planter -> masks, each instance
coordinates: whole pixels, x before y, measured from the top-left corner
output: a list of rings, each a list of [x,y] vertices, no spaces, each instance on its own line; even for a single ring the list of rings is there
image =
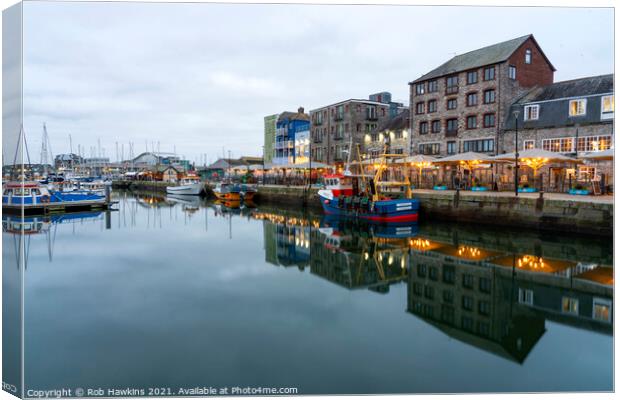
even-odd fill
[[[535,188],[529,187],[527,188],[518,188],[518,192],[523,193],[533,193],[539,191]]]
[[[443,185],[437,185],[433,187],[433,190],[447,190],[447,186]]]
[[[472,191],[486,191],[488,190],[487,187],[480,186],[475,187],[477,186],[471,188]]]
[[[574,195],[589,195],[590,193],[590,191],[585,189],[570,189],[568,192],[569,194]]]

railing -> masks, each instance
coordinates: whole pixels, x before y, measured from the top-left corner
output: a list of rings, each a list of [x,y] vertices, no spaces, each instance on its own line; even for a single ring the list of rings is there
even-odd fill
[[[458,135],[458,130],[453,130],[455,131],[446,131],[445,134],[446,137],[457,137]]]
[[[445,90],[445,93],[448,94],[453,94],[458,93],[459,89],[459,86],[447,86]]]

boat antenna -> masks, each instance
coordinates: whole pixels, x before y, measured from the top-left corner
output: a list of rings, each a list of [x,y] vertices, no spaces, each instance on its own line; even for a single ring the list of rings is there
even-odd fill
[[[352,150],[353,150],[353,134],[352,136],[351,134],[348,148],[347,161],[345,168],[344,175],[351,175],[350,167]]]

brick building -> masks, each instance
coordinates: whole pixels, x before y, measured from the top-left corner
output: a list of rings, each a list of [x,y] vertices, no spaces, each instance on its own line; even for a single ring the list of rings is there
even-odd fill
[[[537,148],[579,157],[585,153],[596,153],[611,148],[613,143],[614,98],[613,87],[613,74],[609,74],[554,83],[549,85],[532,89],[519,99],[511,106],[499,144],[499,153],[513,152],[515,147],[515,119],[514,112],[518,111],[518,150],[533,148]],[[604,174],[610,179],[613,173],[613,160],[587,162],[572,172],[579,179],[591,178],[599,174]],[[549,171],[553,173],[553,167]]]
[[[496,154],[499,135],[513,99],[535,86],[548,85],[552,83],[555,69],[531,34],[521,37],[472,51],[455,57],[410,83],[410,142],[411,154],[451,155],[460,152],[474,151],[492,154]]]
[[[352,157],[357,156],[356,147],[360,145],[360,152],[365,152],[364,143],[365,135],[370,134],[390,118],[390,101],[383,102],[359,99],[350,99],[319,108],[310,111],[311,127],[311,134],[312,160],[332,164],[341,164],[347,161],[349,146],[352,145],[353,150]],[[388,99],[384,93],[381,98]]]

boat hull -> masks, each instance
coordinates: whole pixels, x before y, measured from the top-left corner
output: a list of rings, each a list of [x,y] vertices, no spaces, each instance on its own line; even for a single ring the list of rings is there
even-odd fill
[[[241,196],[239,192],[214,192],[215,195],[218,200],[229,201],[237,201],[237,202],[241,200]]]
[[[197,184],[192,184],[176,186],[170,186],[166,188],[167,193],[171,194],[188,195],[200,195],[203,189],[203,183],[195,183]]]
[[[383,200],[375,202],[370,209],[354,208],[346,208],[340,205],[338,199],[330,199],[321,195],[321,203],[326,214],[348,218],[355,218],[380,223],[397,223],[418,222],[419,201],[416,199]]]

